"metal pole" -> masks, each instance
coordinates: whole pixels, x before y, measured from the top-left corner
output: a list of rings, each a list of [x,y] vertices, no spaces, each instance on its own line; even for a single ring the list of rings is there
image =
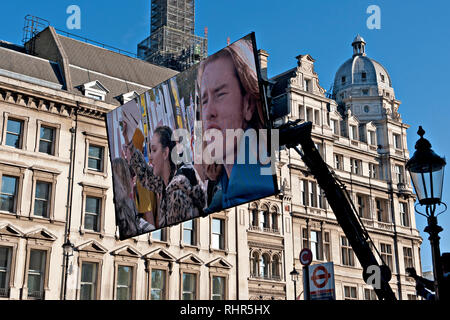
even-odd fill
[[[303,267],[304,273],[304,282],[305,286],[304,290],[305,296],[305,300],[310,300],[310,292],[309,275],[309,266],[305,266]]]
[[[64,286],[63,290],[64,290],[63,296],[63,300],[66,300],[67,285],[68,269],[69,256],[66,252],[65,255],[65,265],[64,270],[65,268],[64,282]]]
[[[294,279],[294,300],[296,300],[296,291],[297,293],[296,286],[296,282]]]
[[[435,299],[438,300],[440,299],[443,292],[442,287],[443,281],[443,271],[441,262],[440,247],[439,241],[440,239],[438,233],[444,230],[439,226],[437,224],[437,219],[434,214],[427,217],[428,225],[424,230],[426,232],[430,234],[429,239],[432,251],[433,271],[434,275],[435,295]]]

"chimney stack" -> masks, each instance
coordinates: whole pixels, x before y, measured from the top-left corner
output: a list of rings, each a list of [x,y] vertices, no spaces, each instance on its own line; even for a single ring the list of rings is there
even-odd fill
[[[261,49],[259,50],[258,51],[258,56],[261,70],[261,74],[263,78],[264,79],[268,79],[267,72],[268,62],[268,58],[269,54],[265,50]]]

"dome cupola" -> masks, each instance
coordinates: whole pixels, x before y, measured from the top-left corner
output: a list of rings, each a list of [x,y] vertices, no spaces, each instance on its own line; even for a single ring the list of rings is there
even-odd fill
[[[365,53],[365,47],[366,43],[362,37],[358,34],[353,41],[352,45],[353,47],[353,56],[361,55],[363,56],[367,55]]]
[[[374,97],[383,96],[389,98],[395,98],[390,76],[386,69],[378,62],[370,58],[366,54],[366,41],[358,34],[352,42],[353,52],[353,56],[340,66],[335,76],[333,87],[333,95],[339,104],[344,98],[353,97]]]

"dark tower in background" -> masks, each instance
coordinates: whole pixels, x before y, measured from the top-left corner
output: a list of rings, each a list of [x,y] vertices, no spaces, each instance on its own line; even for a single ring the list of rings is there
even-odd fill
[[[151,63],[170,68],[179,71],[183,71],[207,56],[207,31],[205,27],[205,37],[199,37],[194,34],[195,26],[195,11],[194,0],[151,0],[151,21],[150,36],[138,44],[138,57]]]

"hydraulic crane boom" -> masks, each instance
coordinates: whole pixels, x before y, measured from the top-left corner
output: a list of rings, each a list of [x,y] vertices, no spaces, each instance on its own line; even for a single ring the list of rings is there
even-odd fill
[[[369,276],[373,274],[373,270],[378,270],[379,280],[379,286],[374,287],[376,294],[380,300],[396,300],[395,294],[388,283],[391,277],[390,269],[385,265],[379,265],[369,245],[370,238],[367,232],[357,216],[351,201],[346,191],[343,187],[333,175],[317,150],[311,138],[311,132],[312,126],[311,122],[299,124],[296,122],[290,122],[280,127],[280,145],[292,148],[298,152],[301,156],[303,161],[315,178],[326,196],[328,202],[333,211],[338,222],[345,234],[363,269],[363,277],[366,282]],[[300,143],[302,150],[297,149]]]

